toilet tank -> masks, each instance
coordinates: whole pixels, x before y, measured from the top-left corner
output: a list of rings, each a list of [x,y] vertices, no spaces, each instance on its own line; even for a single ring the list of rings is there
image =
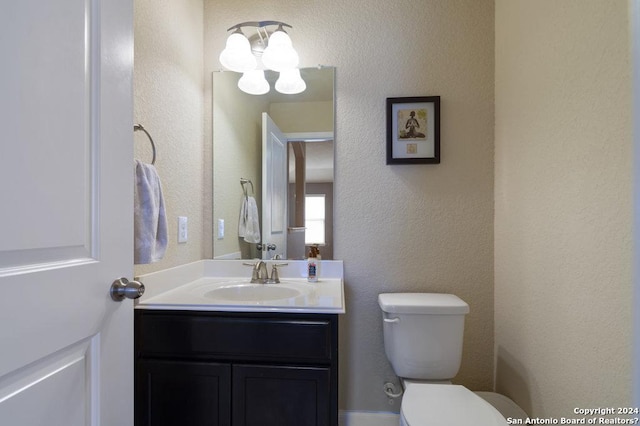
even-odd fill
[[[462,355],[464,324],[465,315],[469,312],[469,305],[453,294],[425,293],[379,293],[378,301],[383,313],[383,328],[385,352],[395,372],[399,377],[420,380],[448,380],[453,378],[459,370]]]

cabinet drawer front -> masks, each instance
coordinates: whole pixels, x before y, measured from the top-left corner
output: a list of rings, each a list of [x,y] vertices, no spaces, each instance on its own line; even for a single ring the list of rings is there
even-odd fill
[[[238,360],[263,360],[309,362],[323,362],[330,363],[332,359],[337,358],[337,349],[332,343],[333,332],[337,334],[337,319],[324,316],[320,318],[289,318],[285,316],[251,317],[222,316],[209,314],[195,314],[183,315],[154,313],[150,314],[136,314],[137,341],[141,343],[138,349],[139,355],[146,357],[176,357],[201,359]]]

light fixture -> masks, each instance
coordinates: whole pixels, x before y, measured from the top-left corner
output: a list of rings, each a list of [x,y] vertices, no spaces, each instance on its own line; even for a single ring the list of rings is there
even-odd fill
[[[220,55],[219,59],[223,66],[224,66],[230,70],[241,73],[255,69],[257,65],[256,57],[252,54],[249,41],[239,29],[230,35],[226,43],[226,47]]]
[[[269,84],[266,80],[264,74],[264,68],[281,73],[275,85],[276,90],[285,94],[295,94],[300,93],[306,89],[306,85],[298,70],[299,57],[293,46],[289,35],[285,32],[284,27],[292,28],[289,24],[277,21],[261,21],[259,22],[245,22],[231,27],[226,31],[233,31],[227,40],[226,45],[219,58],[221,63],[226,69],[244,74],[238,81],[238,87],[246,93],[257,95],[266,94],[270,89]],[[244,27],[254,28],[255,33],[248,38],[241,32]]]
[[[264,71],[262,70],[255,69],[243,73],[242,77],[238,80],[238,87],[243,91],[249,94],[256,95],[261,95],[265,94],[269,92],[270,88],[269,84],[265,78]]]
[[[303,92],[306,88],[306,84],[301,77],[299,69],[296,68],[292,69],[285,69],[281,71],[278,79],[275,84],[275,87],[278,92],[285,94],[295,94]]]
[[[279,72],[285,70],[297,68],[299,60],[298,55],[292,46],[292,42],[287,33],[283,29],[280,25],[277,30],[273,32],[269,39],[268,45],[263,53],[262,60],[263,64],[270,69]]]

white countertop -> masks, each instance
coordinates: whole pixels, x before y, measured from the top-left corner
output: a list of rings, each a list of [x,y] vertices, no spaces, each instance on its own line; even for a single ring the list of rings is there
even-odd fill
[[[288,265],[280,269],[280,284],[257,284],[252,287],[262,286],[292,289],[291,293],[296,293],[290,297],[244,300],[237,300],[243,297],[220,298],[215,296],[220,288],[232,286],[250,287],[251,268],[242,264],[248,261],[222,260],[205,260],[137,277],[145,286],[145,294],[136,301],[136,309],[255,312],[326,313],[345,314],[344,289],[342,261],[322,261],[321,277],[317,283],[307,282],[305,274],[306,270],[306,261],[287,261]]]

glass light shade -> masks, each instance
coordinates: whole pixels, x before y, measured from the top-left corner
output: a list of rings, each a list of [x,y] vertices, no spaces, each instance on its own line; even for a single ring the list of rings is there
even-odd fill
[[[238,86],[243,92],[254,95],[261,95],[265,94],[269,92],[270,88],[269,84],[265,78],[264,71],[262,70],[250,70],[252,71],[245,72],[238,82]]]
[[[243,73],[255,69],[257,65],[256,59],[251,52],[250,44],[247,38],[242,33],[234,32],[228,37],[225,48],[221,53],[219,57],[220,63],[226,68],[232,71]]]
[[[262,63],[269,69],[280,72],[280,71],[297,67],[299,62],[299,57],[292,45],[291,39],[286,32],[279,30],[273,33],[269,38],[268,44],[262,56]]]
[[[303,92],[306,88],[306,84],[301,77],[299,69],[296,68],[292,69],[288,69],[281,71],[278,79],[275,84],[275,87],[278,92],[285,94],[297,94]]]
[[[280,29],[274,32],[273,32],[269,39],[268,45],[272,47],[284,48],[288,48],[292,47],[292,42],[289,36],[286,32]]]

